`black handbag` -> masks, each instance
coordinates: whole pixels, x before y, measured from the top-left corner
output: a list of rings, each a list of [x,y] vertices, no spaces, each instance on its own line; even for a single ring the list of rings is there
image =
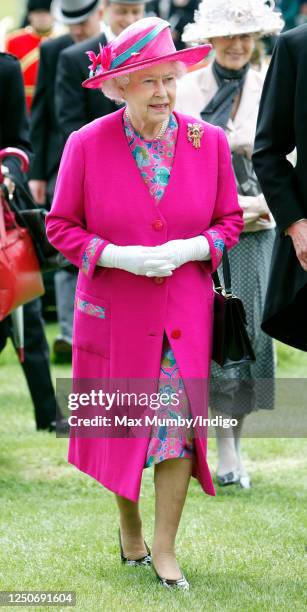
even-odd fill
[[[72,267],[71,263],[59,252],[54,248],[48,240],[46,233],[45,218],[48,212],[43,208],[34,208],[36,209],[31,209],[19,211],[20,218],[22,223],[29,231],[34,243],[42,271],[46,272],[47,271],[65,268]]]
[[[11,174],[6,175],[15,183],[15,191],[13,196],[9,201],[10,206],[16,216],[18,223],[28,230],[33,241],[36,252],[40,265],[41,270],[45,272],[64,268],[73,270],[74,266],[58,251],[52,246],[47,237],[46,231],[45,220],[48,211],[43,207],[37,205],[30,194],[22,183]],[[15,200],[21,199],[26,203],[27,207],[18,206]]]
[[[214,314],[212,359],[220,366],[225,369],[248,363],[254,362],[256,358],[246,329],[247,323],[245,310],[241,299],[232,293],[231,284],[231,275],[228,254],[226,248],[224,248],[222,261],[223,269],[223,274],[225,287],[222,286],[217,271],[212,274],[215,287],[214,294]]]
[[[236,181],[237,191],[239,195],[251,196],[255,196],[259,195],[262,191],[258,180],[253,167],[252,161],[243,154],[235,151],[232,154],[232,163]]]

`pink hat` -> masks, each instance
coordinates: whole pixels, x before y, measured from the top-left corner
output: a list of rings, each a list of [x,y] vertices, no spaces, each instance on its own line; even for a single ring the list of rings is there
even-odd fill
[[[208,44],[177,51],[171,37],[170,26],[168,22],[157,17],[147,17],[136,22],[129,26],[117,37],[107,45],[100,48],[100,53],[96,56],[92,50],[87,53],[92,63],[89,67],[91,76],[81,84],[84,88],[98,88],[103,81],[146,67],[171,61],[179,61],[189,65],[197,64],[209,53],[212,47]]]

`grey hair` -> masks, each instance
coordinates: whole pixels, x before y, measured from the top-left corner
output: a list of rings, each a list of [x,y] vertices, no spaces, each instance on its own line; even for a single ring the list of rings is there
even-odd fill
[[[106,97],[119,103],[123,103],[124,101],[121,96],[121,92],[120,88],[124,88],[128,85],[129,81],[129,75],[122,75],[124,76],[115,77],[106,81],[101,84],[101,90]],[[176,80],[180,78],[187,72],[187,67],[183,62],[177,61],[171,61],[174,67]]]

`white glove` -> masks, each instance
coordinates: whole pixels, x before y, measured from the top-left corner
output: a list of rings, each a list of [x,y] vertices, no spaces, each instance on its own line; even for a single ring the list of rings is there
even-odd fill
[[[103,251],[97,263],[99,265],[105,267],[121,269],[137,275],[156,276],[171,276],[175,267],[169,259],[156,251],[156,247],[134,246],[117,246],[112,244],[108,244]]]
[[[243,196],[239,194],[238,199],[240,205],[243,210],[243,219],[246,225],[253,222],[258,220],[262,215],[269,215],[270,212],[267,205],[263,194],[259,194],[258,196]]]
[[[154,247],[158,258],[160,258],[173,267],[173,269],[177,268],[190,261],[201,261],[210,260],[211,256],[209,244],[207,240],[204,236],[201,235],[196,237],[188,239],[184,239],[172,240],[159,246]],[[151,271],[147,271],[146,276],[152,276]]]

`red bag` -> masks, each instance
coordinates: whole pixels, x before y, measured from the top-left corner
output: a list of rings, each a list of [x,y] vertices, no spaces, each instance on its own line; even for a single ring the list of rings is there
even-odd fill
[[[4,319],[8,314],[19,306],[28,302],[44,294],[44,286],[39,264],[31,238],[27,229],[20,227],[17,223],[15,217],[3,195],[1,195],[0,200],[0,321]]]

